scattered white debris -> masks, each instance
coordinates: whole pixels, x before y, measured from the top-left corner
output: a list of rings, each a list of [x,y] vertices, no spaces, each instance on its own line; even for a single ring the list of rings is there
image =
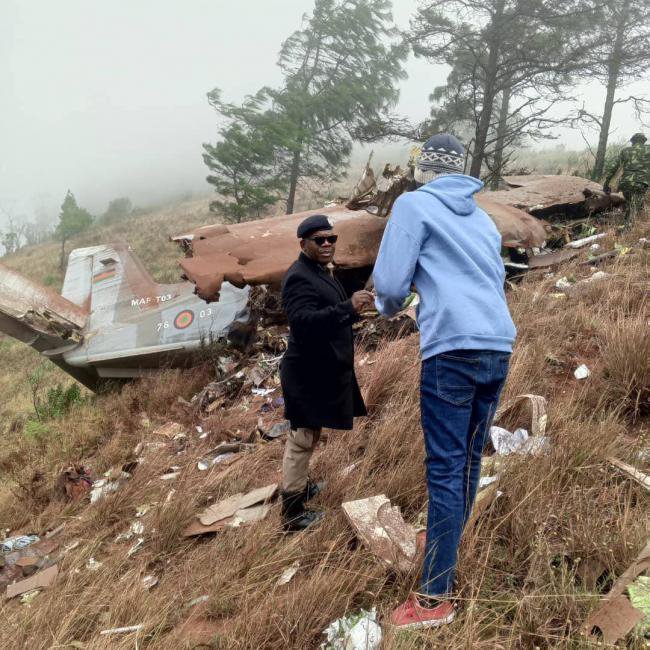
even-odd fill
[[[527,454],[538,455],[544,453],[549,450],[550,446],[549,439],[545,436],[529,436],[528,431],[520,427],[513,432],[497,426],[490,427],[490,437],[494,448],[497,454],[501,456],[507,456],[514,453],[519,454]]]
[[[3,540],[1,548],[2,553],[7,553],[24,548],[40,540],[37,535],[20,535],[22,536],[17,536]]]
[[[275,388],[253,388],[251,392],[255,395],[258,396],[264,397],[272,393],[277,389]]]
[[[125,627],[113,628],[105,630],[100,631],[100,635],[125,634],[131,633],[140,631],[144,626],[142,623],[137,625],[129,626]]]
[[[143,577],[141,582],[143,587],[147,590],[150,590],[158,584],[158,578],[154,575],[148,575]]]
[[[197,605],[207,601],[209,600],[209,596],[207,595],[203,595],[189,601],[186,605],[186,608],[191,608]]]
[[[479,481],[479,489],[482,489],[498,481],[500,477],[496,476],[484,476],[486,477],[481,477]]]
[[[103,563],[101,562],[96,561],[94,557],[90,557],[86,563],[86,568],[90,571],[95,571],[99,569],[103,566]]]
[[[300,562],[296,560],[293,564],[283,571],[283,572],[276,582],[276,586],[280,586],[286,584],[291,581],[291,580],[300,568]]]
[[[212,466],[220,463],[231,457],[236,455],[235,452],[226,452],[218,455],[213,458],[205,458],[198,461],[197,466],[200,471],[204,471],[208,469]]]
[[[124,532],[117,535],[114,542],[117,543],[130,540],[133,536],[140,535],[144,532],[144,525],[139,521],[134,521],[128,530]]]
[[[574,372],[574,377],[579,380],[585,379],[589,377],[591,373],[589,369],[585,364],[582,364],[576,368]]]
[[[601,280],[606,278],[609,277],[609,274],[603,271],[595,271],[591,277],[585,279],[580,281],[579,284],[588,283],[595,281]]]
[[[35,589],[22,594],[20,599],[20,603],[23,604],[29,605],[40,592],[40,589]]]
[[[127,553],[127,557],[131,557],[132,556],[143,546],[144,542],[144,538],[141,537],[137,539],[137,540],[129,550]]]
[[[601,247],[600,244],[595,243],[590,246],[590,250],[595,252],[596,251],[600,250]]]
[[[93,482],[93,486],[90,492],[90,502],[91,504],[95,503],[109,494],[118,490],[120,486],[120,481],[108,481],[108,479],[100,479]]]
[[[565,244],[565,248],[570,248],[577,249],[581,248],[598,240],[607,236],[607,233],[601,233],[593,235],[587,237],[569,242]]]
[[[135,516],[136,518],[140,518],[147,514],[151,508],[153,506],[150,504],[144,504],[140,506],[137,509]]]
[[[562,276],[555,284],[555,287],[559,290],[564,290],[569,289],[573,287],[573,283],[572,283],[568,280],[566,276]]]
[[[377,622],[376,608],[374,608],[369,612],[362,609],[358,613],[339,618],[328,626],[323,632],[327,637],[327,642],[321,644],[321,650],[379,650],[382,638],[382,631]]]

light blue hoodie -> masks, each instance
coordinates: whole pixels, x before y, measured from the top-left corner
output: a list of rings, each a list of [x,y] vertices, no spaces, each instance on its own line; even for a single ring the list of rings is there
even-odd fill
[[[500,255],[501,237],[493,221],[474,201],[473,195],[483,187],[482,181],[465,175],[451,174],[437,178],[415,191],[401,195],[395,203],[382,240],[373,275],[376,292],[376,307],[383,315],[392,316],[399,311],[413,283],[420,298],[417,313],[421,351],[423,359],[445,352],[458,349],[473,349],[511,352],[516,332],[507,304],[504,291],[505,270]]]

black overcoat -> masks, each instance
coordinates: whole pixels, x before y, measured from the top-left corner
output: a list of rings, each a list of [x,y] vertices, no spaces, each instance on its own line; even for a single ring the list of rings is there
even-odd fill
[[[367,415],[354,370],[354,351],[352,325],[358,317],[341,284],[322,266],[301,252],[300,258],[289,268],[282,285],[282,302],[290,327],[288,347],[282,360],[280,374],[285,403],[285,415],[294,430],[299,427],[346,429],[353,428],[353,417]]]

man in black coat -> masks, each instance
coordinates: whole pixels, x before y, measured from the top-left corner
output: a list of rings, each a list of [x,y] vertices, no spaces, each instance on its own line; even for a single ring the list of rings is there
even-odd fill
[[[353,418],[367,414],[355,375],[352,326],[364,309],[374,308],[374,297],[369,291],[356,291],[349,300],[341,285],[328,268],[334,257],[337,237],[326,215],[311,215],[299,225],[297,233],[302,251],[298,259],[287,272],[282,287],[283,306],[290,325],[288,348],[282,360],[280,374],[285,403],[285,417],[290,421],[291,431],[287,440],[283,462],[282,516],[284,529],[289,533],[302,530],[320,518],[321,514],[304,509],[305,502],[317,494],[320,488],[308,480],[309,461],[323,427],[352,430]]]

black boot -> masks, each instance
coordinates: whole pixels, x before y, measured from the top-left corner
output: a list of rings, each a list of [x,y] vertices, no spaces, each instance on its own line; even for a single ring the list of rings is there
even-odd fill
[[[326,485],[326,481],[320,482],[315,482],[308,480],[305,490],[305,497],[304,501],[306,502],[314,498],[324,489]]]
[[[282,516],[283,528],[285,532],[298,532],[303,530],[312,524],[322,519],[323,513],[306,510],[304,506],[306,494],[306,491],[294,492],[290,492],[282,491]]]

